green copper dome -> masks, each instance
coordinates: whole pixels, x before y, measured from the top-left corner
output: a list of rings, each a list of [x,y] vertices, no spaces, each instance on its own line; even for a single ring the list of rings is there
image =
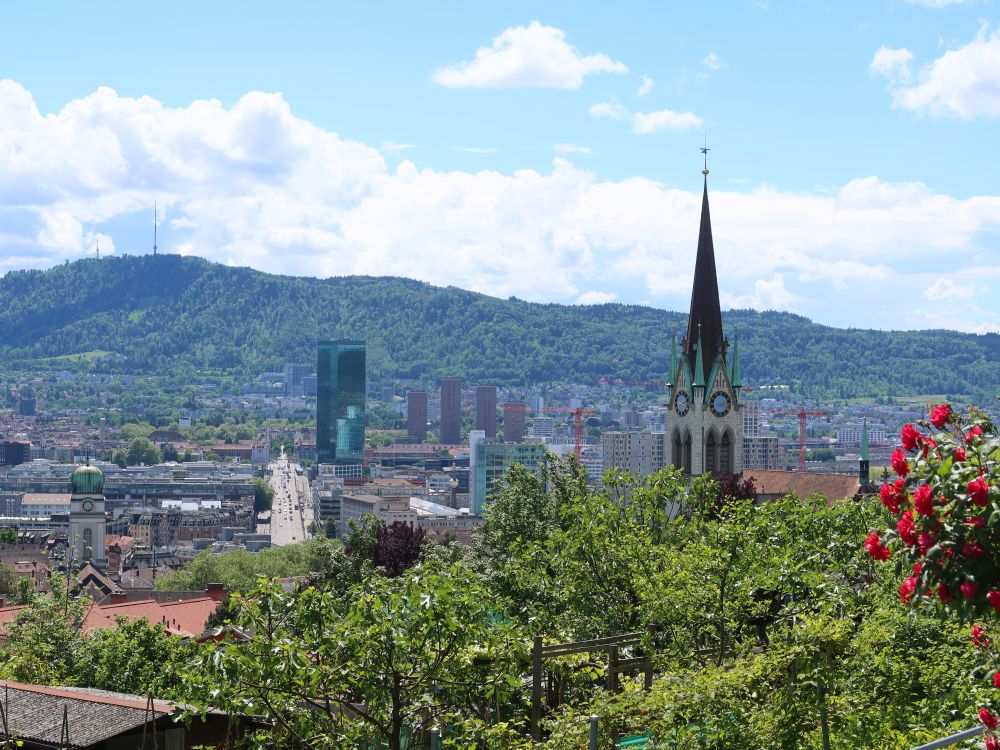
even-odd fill
[[[72,491],[73,494],[88,494],[95,495],[103,494],[104,482],[104,476],[102,471],[96,466],[84,465],[76,468],[71,477]]]

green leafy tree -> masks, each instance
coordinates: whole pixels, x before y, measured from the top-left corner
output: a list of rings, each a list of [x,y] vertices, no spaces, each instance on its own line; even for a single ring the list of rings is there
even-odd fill
[[[487,597],[473,573],[459,566],[445,567],[419,565],[408,575],[390,579],[375,574],[362,582],[346,597],[328,587],[310,587],[291,596],[273,584],[259,589],[252,598],[236,600],[234,625],[249,636],[247,642],[213,644],[184,675],[188,701],[198,707],[213,706],[248,714],[272,728],[256,733],[254,747],[290,747],[339,748],[358,743],[383,743],[391,750],[402,750],[408,734],[422,735],[445,718],[453,725],[486,720],[521,687],[515,663],[521,652],[516,633],[490,610]],[[275,669],[276,655],[283,668]]]
[[[198,553],[193,560],[182,568],[158,578],[155,586],[160,590],[205,590],[210,583],[222,583],[229,592],[246,593],[253,590],[261,579],[307,576],[326,567],[328,558],[339,545],[336,541],[320,537],[289,545],[264,549],[255,553],[239,550],[218,554],[205,551]]]
[[[170,443],[166,443],[161,450],[161,460],[165,462],[180,462],[180,455],[176,447]]]
[[[81,642],[76,661],[74,683],[105,690],[142,695],[152,693],[158,697],[173,697],[177,682],[170,665],[177,663],[187,655],[188,649],[180,638],[168,634],[162,622],[151,626],[145,618],[131,621],[119,617],[114,628],[98,629],[87,633]]]
[[[253,477],[254,491],[254,510],[256,514],[271,509],[275,493],[271,484],[264,479],[259,477]]]
[[[142,437],[136,437],[131,442],[126,457],[126,462],[128,466],[142,465],[153,465],[160,462],[160,450],[147,439]]]
[[[26,683],[49,685],[77,684],[77,660],[79,655],[82,625],[86,614],[87,600],[73,599],[60,594],[59,587],[55,587],[53,596],[36,595],[28,606],[18,612],[8,630],[6,642],[8,646],[1,669],[7,678]]]

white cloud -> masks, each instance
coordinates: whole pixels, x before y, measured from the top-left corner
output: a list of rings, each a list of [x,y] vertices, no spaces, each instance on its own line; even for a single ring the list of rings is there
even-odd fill
[[[567,42],[564,31],[532,21],[529,25],[508,28],[493,40],[491,47],[478,48],[474,60],[454,64],[438,70],[432,76],[432,80],[439,85],[451,88],[505,88],[528,87],[579,89],[587,75],[598,73],[626,73],[628,69],[626,65],[602,54],[581,55],[578,49]]]
[[[106,89],[66,104],[58,113],[42,116],[24,87],[0,81],[0,268],[44,267],[93,254],[93,239],[100,235],[102,252],[132,252],[149,247],[148,224],[154,199],[165,217],[160,249],[278,273],[317,275],[389,274],[537,301],[597,300],[594,291],[628,302],[646,299],[669,309],[684,309],[690,290],[701,197],[700,176],[692,169],[685,191],[640,177],[608,181],[557,156],[546,169],[450,171],[419,169],[408,159],[391,168],[379,149],[340,136],[295,116],[279,94],[249,93],[229,108],[215,101],[196,101],[185,107],[168,107],[150,98],[131,99]],[[948,296],[950,327],[969,328],[1000,318],[1000,267],[989,268],[1000,229],[1000,196],[956,198],[917,183],[890,183],[872,176],[852,180],[832,192],[787,192],[768,187],[711,190],[712,212],[721,292],[729,304],[794,308],[801,313],[842,324],[891,326],[922,322],[908,305],[889,305],[871,320],[871,299],[924,301],[924,290]],[[972,308],[973,300],[991,308],[985,315]],[[973,297],[962,297],[965,286],[977,290]]]
[[[619,121],[630,121],[632,132],[637,134],[646,135],[664,132],[683,132],[691,129],[700,128],[703,124],[703,119],[690,112],[678,112],[668,109],[647,113],[637,112],[633,113],[617,100],[593,104],[587,112],[594,117],[611,119]]]
[[[715,52],[710,52],[702,61],[702,65],[709,70],[714,72],[723,69],[725,65]]]
[[[892,49],[882,46],[875,53],[869,69],[873,75],[880,75],[889,79],[892,84],[908,81],[910,77],[910,66],[913,56],[911,52],[904,48]]]
[[[618,102],[613,100],[608,102],[603,102],[592,105],[587,111],[591,116],[601,118],[607,118],[617,120],[626,120],[630,115],[628,109]]]
[[[914,76],[908,67],[912,56],[907,50],[879,49],[872,61],[871,70],[887,78],[895,107],[937,116],[951,116],[964,119],[1000,117],[1000,29],[990,34],[984,26],[974,39],[966,45],[947,52]]]
[[[933,283],[924,290],[923,295],[927,299],[935,301],[948,300],[962,300],[969,299],[974,295],[975,291],[971,286],[960,286],[947,277],[941,276],[936,279]]]
[[[946,7],[950,5],[959,4],[969,1],[967,0],[906,0],[911,4],[919,5],[934,9],[938,9]]]
[[[566,155],[570,155],[574,154],[579,155],[584,155],[588,156],[593,155],[593,150],[588,147],[571,143],[563,143],[559,144],[555,144],[551,149],[556,153]]]
[[[578,295],[573,304],[582,305],[596,305],[614,302],[619,297],[616,293],[596,291],[589,291]]]
[[[379,149],[382,153],[393,156],[398,155],[405,151],[415,148],[415,144],[398,143],[387,140],[383,141]]]
[[[690,112],[677,112],[666,109],[660,111],[645,113],[634,113],[632,120],[632,129],[634,133],[646,135],[664,132],[681,132],[702,127],[703,119]]]
[[[654,81],[649,75],[643,75],[641,82],[636,94],[638,96],[644,96],[651,92],[655,85]]]
[[[796,302],[796,296],[786,289],[783,274],[777,273],[770,279],[758,279],[754,281],[754,290],[752,294],[735,296],[723,294],[720,295],[722,301],[726,306],[734,308],[750,308],[758,310],[791,310]]]

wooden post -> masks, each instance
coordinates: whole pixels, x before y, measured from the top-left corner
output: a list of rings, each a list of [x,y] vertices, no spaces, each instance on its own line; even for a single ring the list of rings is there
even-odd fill
[[[536,742],[541,742],[542,694],[542,654],[543,640],[542,636],[535,636],[533,640],[532,657],[532,695],[531,718],[531,731],[532,739]]]
[[[819,703],[823,750],[830,750],[831,746],[828,715],[827,696],[827,686],[826,682],[829,674],[829,668],[831,656],[831,645],[828,643],[825,650],[825,662],[823,671],[819,683]]]
[[[618,689],[618,667],[619,647],[613,644],[609,649],[608,673],[606,682],[608,691],[614,694]]]

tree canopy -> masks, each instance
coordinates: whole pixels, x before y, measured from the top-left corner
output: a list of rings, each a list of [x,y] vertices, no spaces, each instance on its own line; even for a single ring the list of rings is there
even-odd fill
[[[90,367],[133,372],[194,374],[209,369],[243,377],[278,368],[288,361],[312,362],[317,339],[357,337],[367,341],[370,377],[432,378],[455,376],[504,384],[563,381],[592,382],[597,378],[667,379],[672,337],[686,326],[686,314],[633,305],[569,306],[497,299],[451,287],[443,288],[401,278],[341,277],[322,279],[277,276],[189,257],[144,255],[81,260],[44,271],[12,271],[0,278],[0,362],[23,367]],[[907,332],[834,329],[789,313],[734,310],[723,315],[731,339],[739,334],[742,374],[748,382],[786,384],[805,396],[842,398],[957,393],[991,400],[1000,377],[1000,337],[935,330]]]

